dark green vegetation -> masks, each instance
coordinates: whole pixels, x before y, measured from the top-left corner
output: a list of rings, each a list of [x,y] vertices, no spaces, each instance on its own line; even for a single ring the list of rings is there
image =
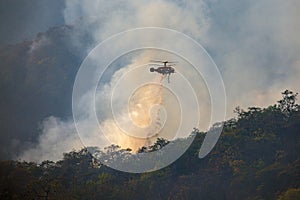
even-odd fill
[[[237,108],[237,119],[232,119],[225,122],[223,133],[216,146],[210,154],[202,160],[198,158],[198,152],[205,134],[195,129],[192,134],[196,134],[196,138],[186,153],[173,164],[161,170],[155,172],[142,174],[131,174],[119,172],[104,166],[93,165],[91,156],[85,149],[64,154],[64,159],[57,162],[45,161],[41,164],[13,161],[0,161],[0,199],[207,199],[211,200],[216,199],[253,199],[257,200],[263,199],[295,200],[300,199],[300,115],[299,106],[295,103],[296,95],[289,91],[284,91],[282,100],[276,105],[263,108],[252,107],[245,111]],[[150,147],[155,150],[159,149],[157,144]],[[167,144],[162,140],[158,140],[159,144]]]

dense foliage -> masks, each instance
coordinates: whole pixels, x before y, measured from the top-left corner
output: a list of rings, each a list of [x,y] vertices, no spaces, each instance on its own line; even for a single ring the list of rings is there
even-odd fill
[[[235,110],[238,115],[236,119],[232,119],[225,122],[223,132],[216,146],[210,154],[202,159],[198,159],[198,152],[205,134],[195,129],[192,134],[196,135],[195,140],[183,156],[171,165],[161,170],[149,173],[139,174],[132,174],[119,172],[102,165],[97,165],[87,150],[75,151],[64,154],[64,159],[58,162],[46,161],[40,164],[14,161],[0,161],[0,199],[208,199],[212,200],[217,199],[251,199],[255,200],[266,199],[291,200],[300,199],[300,116],[299,107],[295,102],[297,94],[285,90],[282,99],[275,105],[264,108],[252,107],[245,111],[239,108]],[[142,154],[148,151],[160,150],[167,142],[160,138],[157,143],[147,149],[146,147],[141,149]]]

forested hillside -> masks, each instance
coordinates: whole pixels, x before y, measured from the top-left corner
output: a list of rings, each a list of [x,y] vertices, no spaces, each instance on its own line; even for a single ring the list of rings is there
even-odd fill
[[[196,129],[191,133],[196,135],[195,140],[185,154],[173,164],[161,170],[149,173],[139,174],[132,174],[116,171],[93,161],[92,157],[86,149],[71,152],[64,154],[64,159],[58,162],[46,161],[40,164],[8,160],[0,162],[0,199],[181,199],[230,200],[253,199],[257,200],[268,199],[291,200],[300,199],[300,111],[295,99],[297,95],[287,90],[282,93],[283,97],[277,104],[264,108],[251,107],[246,110],[236,109],[237,117],[225,122],[221,137],[212,152],[203,159],[198,159],[198,152],[205,134]],[[163,145],[154,145],[147,148],[149,152],[153,150],[159,151]],[[167,144],[167,140],[159,139],[156,144]],[[114,151],[122,151],[116,147]]]

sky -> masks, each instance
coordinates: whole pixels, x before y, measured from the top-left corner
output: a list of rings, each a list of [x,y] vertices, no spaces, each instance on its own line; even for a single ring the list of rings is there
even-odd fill
[[[223,80],[226,93],[226,119],[234,116],[233,111],[236,106],[244,108],[251,106],[263,107],[274,104],[280,99],[280,92],[289,89],[296,92],[300,92],[300,39],[300,14],[297,10],[300,6],[299,0],[247,0],[243,1],[233,0],[193,0],[189,1],[179,0],[134,0],[130,1],[118,0],[113,1],[95,0],[35,1],[28,5],[21,1],[12,1],[16,3],[6,3],[2,0],[0,9],[3,10],[1,20],[0,44],[16,43],[29,38],[34,38],[34,35],[51,27],[62,24],[75,25],[80,24],[79,32],[88,31],[94,40],[94,47],[113,35],[129,29],[148,27],[158,27],[172,29],[186,35],[201,44],[215,63]],[[60,152],[82,147],[75,129],[73,119],[62,119],[57,116],[50,116],[43,119],[41,132],[37,138],[37,143],[31,145],[20,157],[22,159],[40,161],[44,159],[58,160],[62,156]],[[103,84],[109,92],[100,91],[99,98],[109,94],[113,83],[131,70],[133,65],[143,65],[146,59],[164,59],[161,52],[150,52],[146,51],[128,59],[125,66],[120,69],[120,63],[116,64],[114,77],[107,85]],[[210,106],[209,93],[202,78],[194,79],[186,74],[191,83],[202,101],[202,117],[213,115],[204,109]],[[113,52],[140,44],[143,40],[138,37],[132,37],[112,47],[109,51]],[[175,44],[180,38],[164,38],[157,34],[145,34],[152,42],[161,41],[162,44],[174,41],[174,48],[179,48],[181,44]],[[181,51],[197,58],[197,52],[187,48]],[[78,123],[90,128],[89,116]],[[75,36],[71,42],[80,46],[80,42]],[[106,117],[102,125],[106,127],[110,119]],[[171,59],[180,59],[173,55],[164,55]],[[210,121],[203,120],[206,127],[210,125]],[[89,141],[95,136],[91,135],[86,141]],[[104,62],[103,59],[95,60],[100,63]],[[186,68],[192,68],[187,63]],[[19,17],[21,14],[27,17]],[[187,100],[182,104],[188,104]],[[103,113],[107,112],[100,109]]]

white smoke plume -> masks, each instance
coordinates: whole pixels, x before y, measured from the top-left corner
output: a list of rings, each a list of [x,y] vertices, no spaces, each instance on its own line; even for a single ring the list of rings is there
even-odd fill
[[[42,124],[42,133],[39,138],[39,143],[33,146],[28,150],[23,153],[20,157],[20,159],[26,160],[30,161],[41,162],[45,160],[53,160],[55,161],[62,158],[64,152],[69,152],[76,149],[81,149],[83,146],[78,137],[79,136],[75,134],[76,132],[74,124],[70,122],[64,122],[57,118],[53,117],[49,117],[44,120]]]
[[[230,0],[225,1],[215,0],[186,1],[182,0],[173,1],[167,0],[136,0],[128,1],[120,0],[110,1],[98,0],[94,1],[66,0],[65,18],[66,24],[74,24],[79,19],[94,26],[90,30],[96,42],[101,42],[112,35],[128,29],[142,27],[161,27],[170,28],[184,33],[203,44],[213,58],[220,70],[224,80],[228,99],[227,106],[228,117],[232,117],[232,110],[239,105],[243,107],[254,106],[266,106],[274,103],[279,99],[281,91],[287,88],[299,92],[300,78],[300,42],[299,38],[300,32],[300,13],[296,10],[300,6],[298,0],[283,1],[277,0],[248,0],[244,1]],[[62,154],[57,151],[52,151],[54,146],[62,152],[80,147],[72,144],[79,144],[76,132],[73,128],[72,121],[63,122],[55,118],[49,118],[56,123],[45,123],[44,129],[38,145],[24,153],[22,158],[27,160],[60,159]],[[118,79],[131,69],[130,65],[137,65],[151,59],[166,59],[156,54],[144,54],[136,60],[131,60],[129,65],[117,71],[111,81]],[[112,83],[108,84],[99,94],[99,99],[109,96]],[[115,128],[108,119],[101,125],[115,133]],[[133,144],[120,137],[115,137],[126,147]],[[146,35],[143,37],[151,37],[155,40],[164,40],[156,35]],[[139,41],[137,37],[131,41],[124,41],[127,45]],[[90,135],[90,141],[98,134],[94,129]],[[196,85],[201,81],[190,78],[191,83]],[[206,129],[210,122],[206,121],[202,124]],[[203,108],[202,116],[210,114]],[[210,105],[209,101],[203,103],[203,107]],[[208,96],[205,91],[198,96]],[[82,122],[88,127],[88,119]],[[175,81],[176,87],[180,88],[180,84]],[[137,74],[136,79],[143,78]],[[142,144],[146,141],[142,141],[137,144]],[[107,113],[102,113],[103,117]],[[173,42],[176,43],[176,37]]]

